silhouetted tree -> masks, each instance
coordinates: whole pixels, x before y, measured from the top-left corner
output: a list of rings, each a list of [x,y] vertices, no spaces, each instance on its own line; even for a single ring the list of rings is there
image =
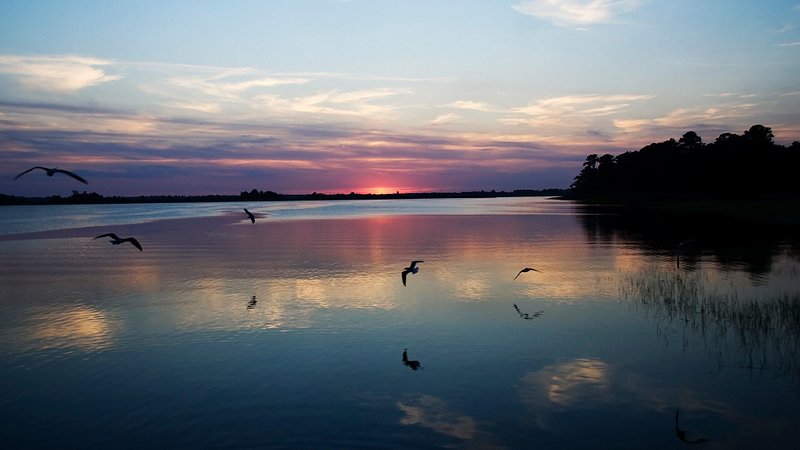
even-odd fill
[[[723,133],[711,144],[704,144],[700,136],[694,131],[686,132],[678,141],[671,139],[663,142],[650,144],[637,151],[629,151],[617,156],[592,154],[588,155],[581,171],[575,178],[571,188],[578,193],[625,192],[648,192],[693,193],[702,192],[731,193],[798,192],[800,184],[794,182],[800,163],[800,144],[796,140],[789,148],[773,143],[774,136],[771,128],[761,125],[754,125],[742,134]]]
[[[684,134],[678,141],[681,146],[688,149],[695,149],[700,147],[703,145],[701,137],[697,133],[693,131],[689,131]]]
[[[749,144],[762,146],[763,145],[772,145],[774,136],[771,129],[771,128],[760,125],[753,125],[749,130],[745,131],[743,136],[745,140],[747,140]]]

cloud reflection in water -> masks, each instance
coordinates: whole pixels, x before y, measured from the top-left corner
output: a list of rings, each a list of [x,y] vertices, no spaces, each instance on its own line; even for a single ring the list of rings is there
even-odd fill
[[[576,359],[571,361],[545,366],[542,370],[528,374],[521,381],[532,388],[523,391],[524,400],[529,403],[540,403],[542,399],[537,397],[541,395],[552,404],[564,407],[568,407],[578,404],[596,401],[607,393],[609,386],[610,369],[607,363],[597,359]]]
[[[445,435],[465,440],[473,439],[477,430],[477,423],[474,418],[452,411],[442,399],[428,395],[422,395],[417,399],[408,403],[397,402],[397,407],[406,414],[399,422],[403,425],[419,425]]]
[[[38,350],[53,349],[72,349],[84,351],[95,351],[111,347],[113,343],[113,328],[111,322],[106,314],[94,308],[82,304],[70,307],[49,311],[44,311],[33,314],[26,325],[18,328],[18,337],[23,347],[31,347]]]

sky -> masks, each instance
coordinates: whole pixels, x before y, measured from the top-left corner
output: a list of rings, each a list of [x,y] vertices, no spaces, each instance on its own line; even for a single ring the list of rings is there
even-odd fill
[[[288,193],[372,193],[567,188],[588,154],[618,154],[695,131],[708,143],[727,132],[740,134],[756,123],[771,127],[777,143],[787,145],[800,138],[800,1],[702,0],[287,0],[55,1],[3,0],[0,4],[0,193],[25,196],[69,195],[73,189],[109,195],[233,194],[254,189]],[[72,170],[90,181],[88,187],[60,174],[49,179],[41,170],[14,180],[15,175],[35,165]]]

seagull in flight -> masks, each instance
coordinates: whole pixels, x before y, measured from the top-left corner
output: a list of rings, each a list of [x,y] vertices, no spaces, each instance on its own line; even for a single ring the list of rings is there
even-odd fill
[[[124,238],[119,238],[116,234],[112,233],[108,233],[97,236],[93,239],[96,239],[104,237],[110,237],[112,240],[109,242],[114,245],[118,245],[125,242],[129,242],[141,251],[143,250],[141,245],[136,239],[132,237]]]
[[[80,176],[72,172],[66,170],[55,168],[48,168],[40,166],[36,166],[22,172],[13,179],[16,180],[23,175],[36,169],[40,169],[46,171],[47,176],[51,177],[57,173],[62,173],[71,177],[75,179],[84,184],[89,184],[86,180]]]
[[[244,209],[244,210],[248,217],[254,225],[255,221],[255,217],[250,211],[245,208]]]
[[[404,287],[406,284],[406,280],[408,272],[409,273],[415,274],[419,271],[419,267],[417,267],[417,264],[420,263],[425,262],[421,260],[415,260],[411,262],[409,266],[404,269],[402,273],[402,280]]]
[[[541,272],[536,269],[528,267],[521,269],[520,272],[515,276],[514,280],[516,280],[519,276],[520,274],[531,271],[539,272]]]

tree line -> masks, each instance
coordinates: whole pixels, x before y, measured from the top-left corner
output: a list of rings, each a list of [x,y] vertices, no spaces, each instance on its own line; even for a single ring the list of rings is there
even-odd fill
[[[46,197],[23,197],[0,194],[0,205],[51,205],[74,204],[105,204],[213,202],[268,201],[340,200],[402,199],[464,198],[524,197],[531,196],[561,196],[568,192],[564,189],[522,189],[510,191],[483,190],[479,191],[451,192],[432,192],[381,194],[342,193],[328,194],[314,192],[310,194],[283,194],[272,191],[262,191],[254,189],[250,191],[243,191],[236,195],[219,194],[215,195],[165,195],[124,197],[120,196],[104,196],[94,192],[89,193],[73,190],[70,196],[64,197],[57,195]]]
[[[800,173],[800,142],[794,141],[789,147],[774,143],[772,129],[762,125],[754,125],[741,134],[723,133],[712,143],[705,144],[696,132],[689,131],[676,141],[673,137],[663,142],[650,144],[637,151],[629,151],[616,156],[591,154],[587,156],[582,169],[570,186],[574,194],[659,192],[665,193],[753,194],[799,192],[800,186],[796,178]]]

